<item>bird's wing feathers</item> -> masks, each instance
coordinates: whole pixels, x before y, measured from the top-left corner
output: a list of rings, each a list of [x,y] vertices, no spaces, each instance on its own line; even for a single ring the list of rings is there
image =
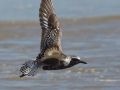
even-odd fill
[[[59,23],[58,21],[55,13],[54,10],[52,3],[52,1],[50,0],[42,0],[42,3],[40,5],[39,14],[40,20],[40,24],[42,29],[42,33],[41,46],[41,53],[44,53],[45,51],[46,50],[52,46],[52,47],[54,46],[58,46],[59,50],[62,51],[61,46],[61,33],[62,35],[60,28]]]
[[[35,60],[30,60],[25,63],[24,64],[21,68],[20,70],[22,73],[23,74],[19,77],[22,77],[26,75],[35,75],[37,72],[38,68],[43,66],[43,64],[41,63],[38,62],[42,60],[45,64],[54,65],[58,64],[60,62],[59,59],[53,57],[58,55],[55,54],[59,52],[58,57],[59,55],[62,51],[61,46],[61,32],[58,20],[57,21],[56,15],[54,11],[53,4],[52,6],[52,1],[50,0],[41,0],[41,2],[39,12],[40,23],[42,30],[41,46],[40,49],[41,49],[41,53],[37,56]],[[49,57],[51,58],[45,58],[44,60],[44,55]],[[52,55],[54,56],[51,56]]]
[[[61,49],[60,51],[58,46],[53,46],[49,47],[44,53],[44,57],[40,60],[44,63],[50,65],[58,65],[61,61],[62,63],[62,57],[64,57],[63,52],[62,54]]]
[[[61,51],[61,49],[60,51],[58,46],[51,46],[53,47],[49,47],[44,53],[44,56],[47,57],[48,57],[55,55],[63,53]]]

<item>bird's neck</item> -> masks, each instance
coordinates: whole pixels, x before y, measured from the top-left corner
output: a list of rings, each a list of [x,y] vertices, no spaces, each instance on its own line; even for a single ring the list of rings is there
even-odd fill
[[[70,64],[71,60],[70,56],[66,56],[64,59],[64,65],[66,66]]]

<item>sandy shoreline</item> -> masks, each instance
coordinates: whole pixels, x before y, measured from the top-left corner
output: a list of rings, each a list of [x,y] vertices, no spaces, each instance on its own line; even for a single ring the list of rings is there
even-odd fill
[[[97,33],[106,34],[104,33],[109,34],[116,33],[120,33],[120,25],[119,27],[120,23],[120,16],[112,16],[108,17],[90,18],[86,19],[88,18],[82,19],[59,19],[60,24],[62,28],[62,30],[64,33],[65,34],[68,36],[72,34],[75,35],[83,35],[83,33],[92,34],[90,35]],[[39,37],[41,32],[41,28],[39,24],[39,21],[0,21],[0,40],[7,38],[16,38],[29,36],[34,37],[38,36]]]
[[[86,23],[91,24],[89,23],[93,24],[97,22],[99,23],[100,22],[106,22],[104,21],[108,22],[112,21],[116,22],[114,21],[119,22],[120,22],[120,16],[102,16],[104,17],[100,17],[86,18],[60,18],[58,19],[61,24],[64,23],[77,22],[78,23],[79,21],[79,24],[83,23],[84,24]],[[38,21],[34,21],[33,19],[33,21],[29,20],[24,21],[24,20],[20,21],[0,21],[0,27],[3,26],[9,25],[10,26],[18,26],[18,25],[22,26],[23,24],[23,26],[30,25],[34,25],[39,24],[39,19]]]

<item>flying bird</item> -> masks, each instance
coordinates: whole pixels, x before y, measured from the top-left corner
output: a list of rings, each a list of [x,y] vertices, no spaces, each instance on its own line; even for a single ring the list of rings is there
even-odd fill
[[[52,0],[41,0],[41,2],[39,10],[39,18],[40,24],[42,31],[41,40],[40,51],[41,51],[36,58],[32,60],[26,61],[20,69],[20,70],[22,74],[20,77],[26,76],[32,76],[36,75],[39,68],[42,68],[44,70],[56,70],[65,69],[73,66],[80,63],[87,64],[87,63],[81,60],[79,56],[71,55],[67,55],[63,53],[61,45],[61,39],[62,33],[61,28],[56,16],[52,2]]]

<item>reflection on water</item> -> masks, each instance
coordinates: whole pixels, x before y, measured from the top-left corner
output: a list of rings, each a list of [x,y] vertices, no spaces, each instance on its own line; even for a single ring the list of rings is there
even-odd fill
[[[53,71],[42,71],[40,70],[39,74],[33,77],[29,77],[19,78],[20,73],[19,71],[19,67],[20,69],[22,63],[29,59],[33,58],[39,53],[40,33],[41,33],[39,23],[37,22],[4,22],[0,22],[0,28],[1,26],[0,33],[0,79],[1,83],[0,86],[1,90],[35,90],[40,90],[38,89],[45,90],[49,89],[52,90],[119,90],[120,80],[120,61],[119,63],[120,55],[120,20],[119,16],[117,17],[112,17],[114,18],[109,17],[85,19],[77,19],[79,20],[71,19],[60,19],[60,21],[62,28],[63,33],[62,44],[64,52],[68,54],[75,54],[80,56],[82,60],[86,61],[88,63],[87,65],[81,64],[79,64],[71,68],[63,70]]]

